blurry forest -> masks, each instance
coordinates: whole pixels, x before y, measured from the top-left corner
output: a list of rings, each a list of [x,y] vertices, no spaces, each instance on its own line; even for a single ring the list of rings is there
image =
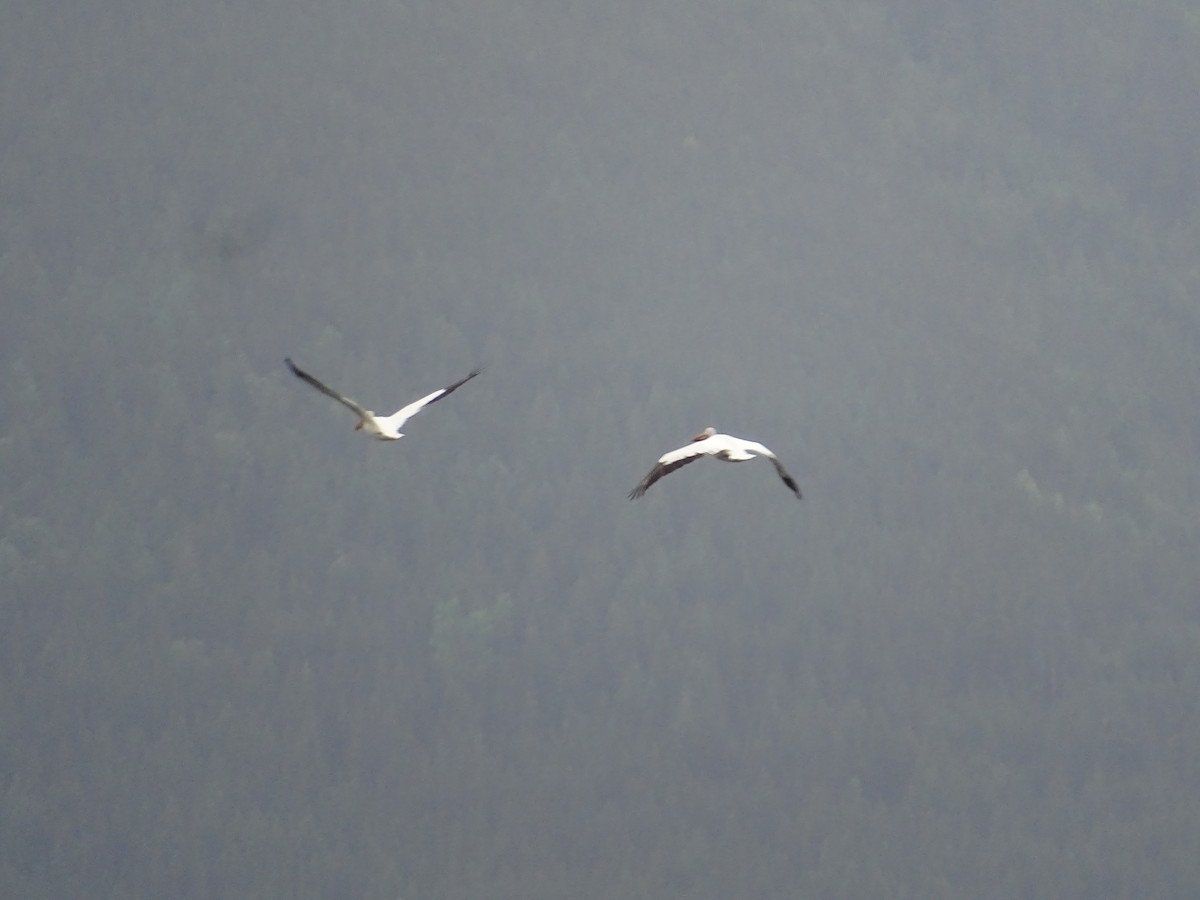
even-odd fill
[[[1200,15],[1191,1],[734,0],[377,0],[174,3],[11,0],[0,7],[0,889],[3,897],[480,898],[1193,897],[1200,878]],[[766,464],[688,466],[631,504],[625,495],[659,457],[708,424],[773,447],[806,492],[798,504]],[[285,355],[350,396],[386,413],[482,365],[483,375],[411,422],[397,445],[355,435],[353,416],[287,373]]]

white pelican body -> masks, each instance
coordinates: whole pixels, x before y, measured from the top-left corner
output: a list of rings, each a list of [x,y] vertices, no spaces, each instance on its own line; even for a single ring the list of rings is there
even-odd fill
[[[448,395],[465,383],[479,374],[479,369],[473,370],[464,378],[447,387],[435,391],[403,407],[390,416],[377,416],[373,411],[366,409],[356,402],[338,393],[296,366],[288,357],[285,361],[292,373],[312,386],[355,412],[360,418],[354,430],[362,430],[369,435],[380,440],[398,440],[404,435],[399,429],[413,416],[426,406]]]
[[[665,475],[695,460],[708,457],[730,462],[748,461],[760,456],[770,460],[786,486],[800,499],[801,493],[795,481],[770,449],[759,443],[720,433],[710,426],[694,437],[691,443],[662,455],[655,466],[629,494],[629,499],[635,499],[643,495],[654,483]]]

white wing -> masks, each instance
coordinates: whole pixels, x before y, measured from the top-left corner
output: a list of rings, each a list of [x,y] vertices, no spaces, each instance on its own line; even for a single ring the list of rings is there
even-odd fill
[[[645,494],[649,487],[664,476],[687,464],[713,452],[711,445],[706,447],[707,441],[700,441],[691,443],[675,450],[670,451],[662,456],[652,470],[629,492],[629,499],[635,499]]]
[[[761,443],[733,437],[730,442],[730,447],[741,454],[741,459],[748,459],[751,455],[765,457],[771,461],[780,478],[785,484],[799,499],[803,496],[795,480],[778,459],[775,453]]]
[[[667,474],[703,456],[711,456],[731,462],[752,460],[756,456],[768,458],[787,487],[800,499],[801,492],[796,482],[769,448],[759,443],[723,434],[712,434],[707,439],[699,440],[664,454],[655,466],[629,494],[631,500],[641,496],[658,480]]]
[[[475,368],[467,376],[447,387],[435,391],[403,407],[395,413],[387,417],[377,417],[377,421],[382,425],[386,425],[398,430],[406,421],[428,405],[447,396],[461,386],[478,375],[481,371]]]

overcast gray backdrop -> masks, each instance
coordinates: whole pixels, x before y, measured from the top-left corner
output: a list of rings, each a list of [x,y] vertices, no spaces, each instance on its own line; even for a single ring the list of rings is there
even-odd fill
[[[1183,896],[1198,878],[1199,472],[1200,21],[1189,4],[877,2],[323,2],[34,4],[0,5],[0,603],[0,885],[7,896],[69,896]],[[798,504],[766,465],[687,467],[632,504],[624,496],[660,455],[709,424],[772,446],[806,492]],[[348,413],[287,374],[286,356],[364,404],[386,413],[480,365],[485,373],[411,422],[398,446],[363,441]]]

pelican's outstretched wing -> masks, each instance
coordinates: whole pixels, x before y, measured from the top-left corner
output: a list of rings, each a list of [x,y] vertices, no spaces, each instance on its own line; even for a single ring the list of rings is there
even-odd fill
[[[797,498],[801,498],[801,492],[794,478],[787,471],[773,452],[763,444],[724,434],[716,433],[714,428],[709,427],[695,437],[692,443],[663,455],[655,466],[629,494],[630,499],[635,499],[646,493],[650,486],[667,474],[688,463],[705,456],[729,462],[743,462],[759,457],[765,457],[771,461],[781,479]]]
[[[371,415],[367,410],[355,401],[344,396],[329,387],[311,375],[297,367],[290,358],[285,358],[285,362],[293,374],[319,391],[337,401],[353,411],[363,419],[367,418]]]
[[[481,369],[474,369],[464,378],[444,388],[435,391],[405,406],[390,416],[378,419],[381,422],[385,422],[397,429],[403,425],[405,421],[419,412],[425,407],[447,396],[468,381],[480,374]]]
[[[702,441],[692,443],[662,455],[652,470],[629,492],[629,499],[635,499],[645,494],[649,487],[664,476],[689,463],[701,458],[708,453]]]

